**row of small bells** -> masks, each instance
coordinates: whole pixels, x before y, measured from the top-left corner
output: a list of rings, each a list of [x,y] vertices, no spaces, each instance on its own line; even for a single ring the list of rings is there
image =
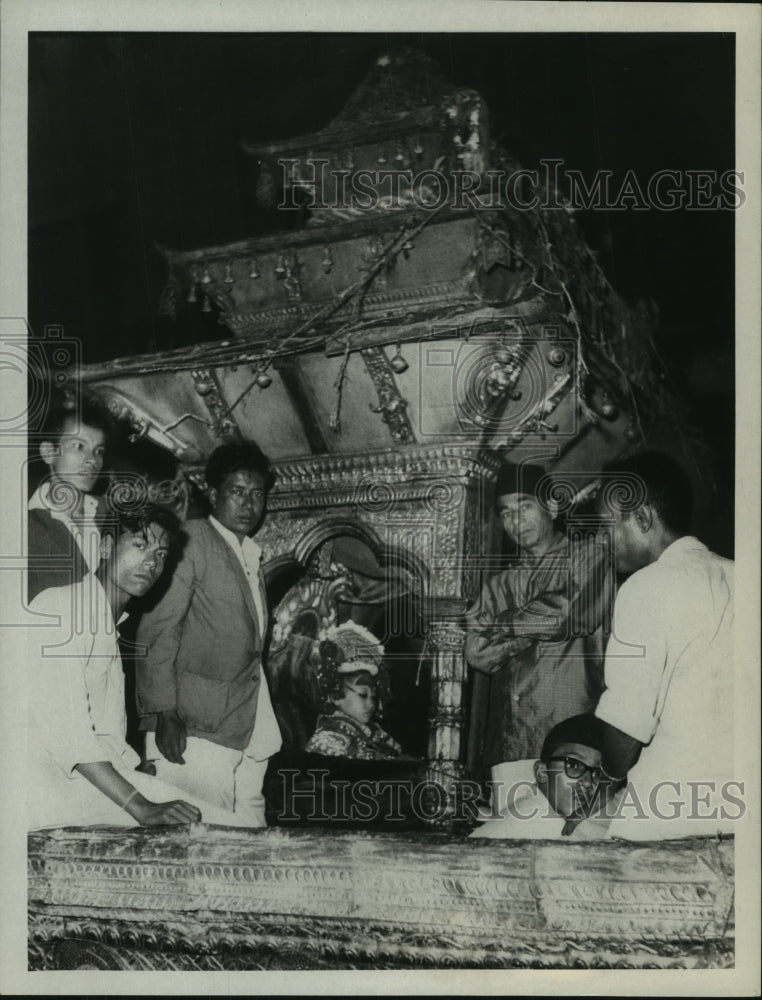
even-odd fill
[[[280,254],[272,272],[278,280],[287,280],[293,277],[303,266],[295,257],[288,259],[285,254]],[[201,274],[194,269],[187,300],[190,304],[198,301],[196,290],[198,285],[208,286],[215,282],[208,263]],[[385,250],[381,237],[373,236],[367,241],[366,256],[372,260],[379,258]],[[323,251],[321,265],[325,273],[329,274],[335,265],[330,246],[326,246]],[[234,285],[236,280],[233,274],[233,261],[226,261],[224,267],[223,284]],[[248,277],[253,280],[259,279],[261,275],[256,258],[250,258],[248,265]],[[413,248],[413,244],[405,233],[401,250],[406,259]],[[210,311],[208,295],[204,303],[204,311]]]

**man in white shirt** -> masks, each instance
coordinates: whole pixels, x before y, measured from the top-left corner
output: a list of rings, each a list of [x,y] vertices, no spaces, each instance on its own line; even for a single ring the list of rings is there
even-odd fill
[[[602,763],[605,772],[614,778],[629,777],[629,783],[611,825],[610,834],[631,839],[656,839],[731,832],[741,810],[733,756],[733,562],[714,554],[688,532],[691,516],[691,486],[685,473],[670,457],[647,451],[604,469],[599,507],[613,520],[613,549],[618,572],[633,574],[622,584],[615,603],[613,631],[606,650],[605,687],[595,713],[606,724]]]
[[[28,567],[27,588],[29,601],[48,587],[63,586],[77,582],[88,572],[95,572],[99,563],[100,534],[95,521],[98,502],[91,494],[104,463],[108,424],[104,414],[82,397],[76,408],[70,410],[58,409],[52,412],[45,429],[45,438],[40,445],[40,456],[49,469],[48,475],[32,496],[28,505]]]
[[[180,526],[175,516],[153,504],[148,504],[130,513],[115,513],[104,527],[98,570],[73,585],[46,589],[29,605],[39,622],[26,630],[27,648],[24,665],[29,675],[29,707],[26,778],[28,790],[28,829],[56,826],[106,824],[124,826],[179,824],[201,820],[202,812],[198,805],[178,798],[178,791],[147,775],[134,772],[139,758],[125,740],[126,724],[123,675],[116,628],[126,616],[125,607],[131,598],[143,596],[161,576],[172,537]],[[236,826],[235,816],[203,806],[204,820]]]
[[[249,537],[260,524],[271,479],[269,462],[254,442],[221,446],[211,455],[205,472],[212,513],[208,519],[187,521],[183,528],[188,539],[165,594],[141,619],[136,642],[146,648],[146,657],[136,661],[137,699],[142,728],[146,731],[146,758],[152,762],[158,776],[214,804],[232,810],[253,827],[265,824],[262,788],[269,758],[281,748],[281,738],[262,665],[264,637],[267,631],[267,613],[260,547]]]

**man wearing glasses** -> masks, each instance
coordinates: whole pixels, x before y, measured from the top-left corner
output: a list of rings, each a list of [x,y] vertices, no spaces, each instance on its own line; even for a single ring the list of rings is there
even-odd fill
[[[206,477],[211,513],[208,519],[185,522],[187,542],[164,595],[143,617],[137,632],[137,646],[146,646],[147,656],[137,659],[136,682],[138,710],[146,737],[146,758],[158,777],[215,805],[233,811],[252,826],[265,826],[262,786],[269,758],[281,748],[281,737],[270,699],[262,662],[267,613],[260,547],[251,539],[263,516],[267,492],[272,482],[269,461],[254,442],[220,446],[208,459]]]
[[[603,725],[593,714],[585,713],[566,719],[552,728],[545,738],[539,759],[533,762],[524,761],[523,775],[518,765],[508,787],[500,790],[499,797],[506,801],[506,808],[501,816],[486,821],[472,832],[471,837],[498,839],[551,839],[569,837],[578,840],[596,840],[606,837],[609,817],[598,817],[602,787],[601,752],[603,744]]]

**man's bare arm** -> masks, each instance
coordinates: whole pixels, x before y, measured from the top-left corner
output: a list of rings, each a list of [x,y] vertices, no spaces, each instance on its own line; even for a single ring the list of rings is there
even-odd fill
[[[76,769],[102,793],[122,808],[141,825],[175,825],[201,821],[201,811],[194,806],[181,800],[176,800],[164,803],[153,803],[148,800],[107,761],[76,764]]]

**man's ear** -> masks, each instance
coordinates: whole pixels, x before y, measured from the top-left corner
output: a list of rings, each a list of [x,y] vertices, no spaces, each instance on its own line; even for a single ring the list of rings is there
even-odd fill
[[[217,495],[217,489],[213,487],[209,487],[207,491],[207,496],[210,504],[213,509],[216,507]]]
[[[50,441],[44,441],[40,443],[40,456],[49,467],[59,452],[59,446]]]
[[[651,528],[653,524],[653,512],[650,504],[643,504],[634,511],[634,515],[636,522],[642,533],[647,533]]]
[[[114,539],[112,534],[104,534],[101,539],[99,553],[101,562],[102,561],[108,560],[112,554],[114,546]]]
[[[547,781],[547,770],[546,765],[539,759],[533,763],[535,779],[538,785],[544,785]]]

